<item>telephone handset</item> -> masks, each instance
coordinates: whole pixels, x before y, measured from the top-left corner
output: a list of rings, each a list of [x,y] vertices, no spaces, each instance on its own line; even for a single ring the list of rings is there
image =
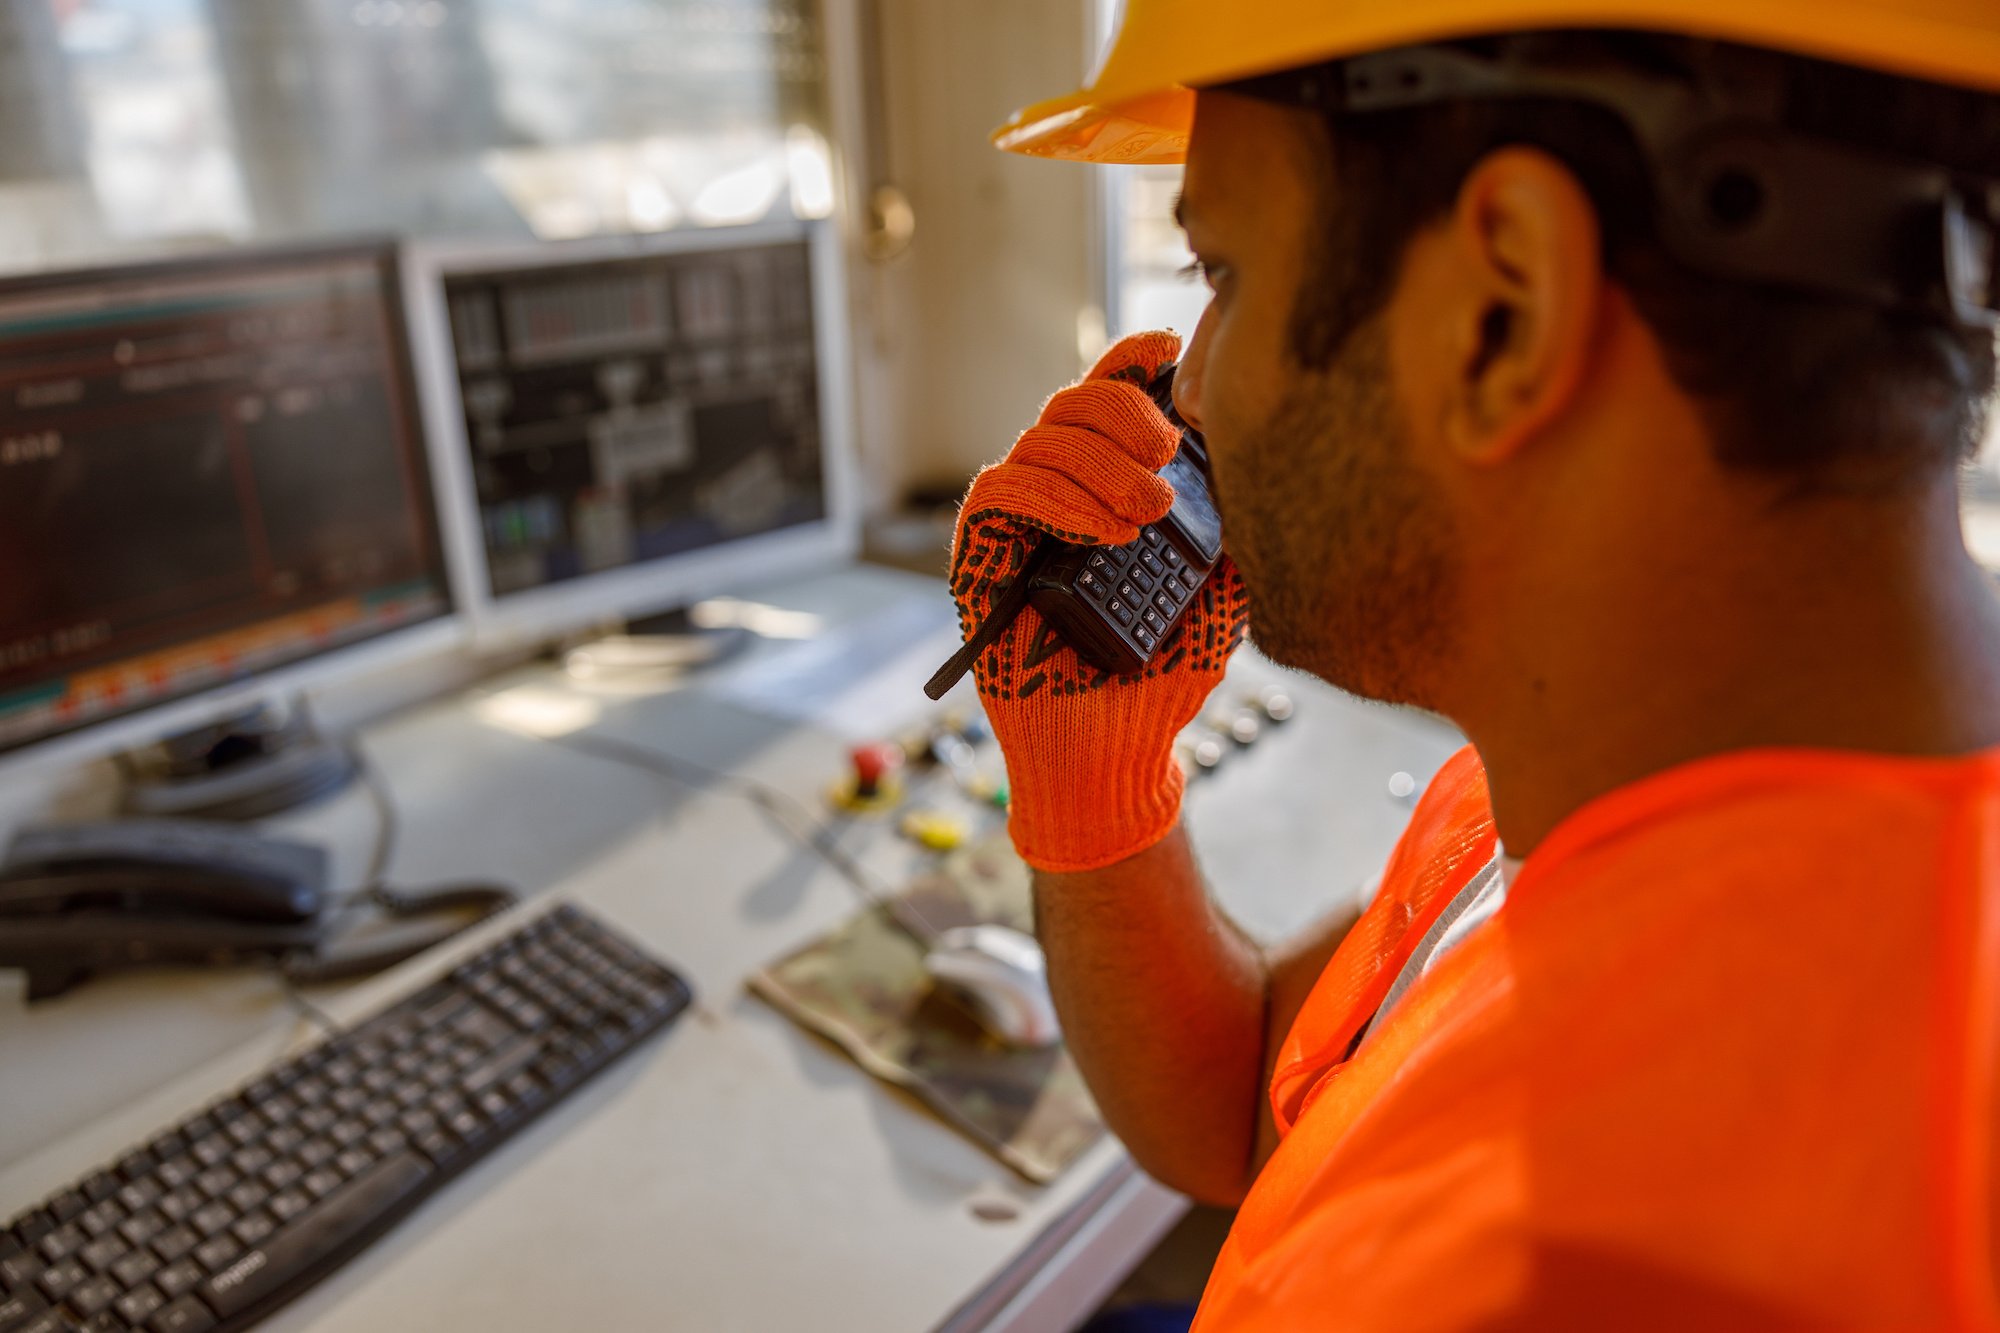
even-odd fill
[[[164,819],[129,819],[28,829],[15,836],[0,872],[0,966],[25,969],[30,1001],[52,997],[97,971],[140,964],[237,962],[314,949],[320,941],[328,855],[317,846],[258,835],[235,825]]]
[[[409,895],[374,885],[364,895],[383,918],[413,922],[413,929],[379,932],[354,941],[329,939],[327,902],[328,856],[322,847],[256,833],[238,825],[178,819],[141,818],[30,828],[16,835],[0,868],[0,967],[25,970],[29,1001],[51,998],[97,972],[141,965],[275,963],[301,985],[365,975],[429,947],[516,900],[512,891],[494,884],[457,884]]]
[[[1208,456],[1201,435],[1187,426],[1174,409],[1171,390],[1176,367],[1167,365],[1146,381],[1139,369],[1115,377],[1139,383],[1181,434],[1180,448],[1160,473],[1174,491],[1173,506],[1159,521],[1141,527],[1137,540],[1122,546],[1072,544],[1048,535],[1040,540],[973,636],[925,685],[931,699],[941,698],[1029,604],[1086,662],[1117,675],[1141,670],[1151,661],[1191,605],[1222,555],[1221,521],[1212,498]]]

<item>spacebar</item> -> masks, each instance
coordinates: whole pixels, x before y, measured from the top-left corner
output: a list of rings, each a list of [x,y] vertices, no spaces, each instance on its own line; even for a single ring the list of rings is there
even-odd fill
[[[398,1205],[405,1196],[422,1188],[432,1169],[421,1157],[402,1151],[379,1162],[326,1197],[317,1206],[288,1222],[272,1242],[249,1252],[204,1284],[197,1293],[224,1319],[244,1311],[281,1288],[294,1283]]]

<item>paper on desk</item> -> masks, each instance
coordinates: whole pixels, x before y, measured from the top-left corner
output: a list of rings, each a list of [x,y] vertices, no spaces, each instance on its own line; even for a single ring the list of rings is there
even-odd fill
[[[1036,1050],[1005,1048],[982,1033],[961,1011],[935,993],[922,966],[923,949],[880,908],[863,912],[821,939],[749,978],[750,989],[801,1024],[838,1044],[868,1071],[911,1092],[1030,1181],[1048,1183],[1086,1150],[1103,1131],[1103,1124],[1072,1058],[1062,1046]],[[988,921],[1028,930],[1032,928],[1028,874],[1003,835],[973,844],[948,858],[940,872],[910,887],[905,900],[937,929]]]

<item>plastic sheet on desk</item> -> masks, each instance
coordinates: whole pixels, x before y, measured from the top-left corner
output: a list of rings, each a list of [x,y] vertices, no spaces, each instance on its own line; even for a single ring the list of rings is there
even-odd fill
[[[833,628],[815,638],[794,642],[734,670],[716,690],[727,701],[773,717],[802,720],[859,740],[877,736],[907,722],[914,706],[923,704],[922,685],[933,669],[937,637],[956,630],[956,611],[940,584],[936,597],[906,599],[852,623]]]
[[[1102,1120],[1071,1057],[1063,1046],[1031,1050],[1004,1047],[982,1033],[958,1008],[936,994],[922,965],[923,948],[880,907],[861,913],[819,940],[750,977],[750,989],[807,1028],[835,1042],[871,1073],[909,1091],[1020,1174],[1039,1184],[1052,1180],[1087,1150],[1103,1132]],[[1027,931],[1032,923],[1028,874],[1002,834],[971,845],[948,858],[940,871],[913,884],[904,901],[936,929],[991,921]]]

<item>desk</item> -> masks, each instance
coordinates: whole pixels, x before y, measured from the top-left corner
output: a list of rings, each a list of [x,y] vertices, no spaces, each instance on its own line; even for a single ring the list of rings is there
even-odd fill
[[[364,727],[359,739],[394,793],[403,828],[390,878],[405,886],[480,876],[512,882],[530,896],[521,908],[387,974],[326,995],[324,1008],[349,1020],[420,984],[557,897],[580,903],[631,933],[690,977],[698,1002],[671,1031],[563,1103],[266,1326],[276,1330],[490,1329],[889,1330],[1065,1327],[1096,1304],[1181,1212],[1182,1201],[1142,1177],[1108,1137],[1051,1186],[1031,1187],[922,1108],[744,992],[744,977],[857,910],[854,890],[737,796],[688,790],[509,729],[517,725],[576,726],[760,779],[816,805],[855,740],[883,735],[929,714],[919,686],[957,641],[949,601],[935,580],[861,566],[744,594],[792,613],[802,639],[760,641],[745,655],[676,689],[587,688],[540,664]],[[270,977],[251,972],[119,975],[28,1011],[16,973],[0,976],[0,1216],[28,1205],[311,1038]],[[1445,726],[1292,679],[1300,715],[1193,792],[1188,817],[1223,901],[1255,935],[1270,937],[1298,924],[1375,874],[1409,812],[1386,788],[1397,769],[1425,780],[1458,743]],[[341,883],[359,877],[372,834],[369,802],[356,791],[278,824],[332,845]],[[880,825],[850,830],[849,847],[877,873],[897,883],[922,855]],[[1231,670],[1253,685],[1278,674],[1248,653]]]

